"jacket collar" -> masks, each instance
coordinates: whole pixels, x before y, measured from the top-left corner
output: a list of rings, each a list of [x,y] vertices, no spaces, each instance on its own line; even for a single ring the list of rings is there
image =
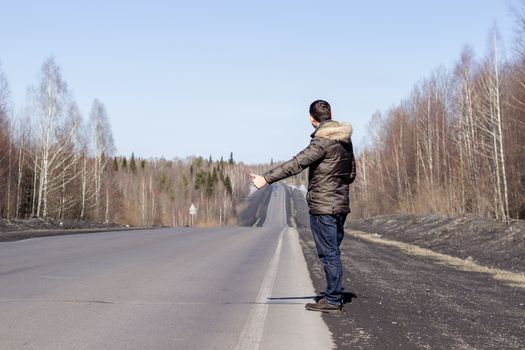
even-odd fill
[[[333,121],[332,119],[328,120],[325,120],[319,123],[317,127],[315,129],[310,136],[311,138],[315,137],[315,135],[320,128],[327,123]]]
[[[315,137],[331,140],[344,143],[351,143],[352,125],[349,123],[344,123],[333,120],[328,120],[320,123],[316,129],[311,135],[312,138]]]

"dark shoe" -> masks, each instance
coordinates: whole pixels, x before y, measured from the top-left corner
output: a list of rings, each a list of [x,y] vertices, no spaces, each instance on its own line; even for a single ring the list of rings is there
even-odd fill
[[[342,308],[340,305],[336,304],[332,304],[325,301],[325,299],[322,299],[316,303],[307,303],[305,306],[306,309],[312,311],[317,311],[327,313],[340,313],[342,312]]]

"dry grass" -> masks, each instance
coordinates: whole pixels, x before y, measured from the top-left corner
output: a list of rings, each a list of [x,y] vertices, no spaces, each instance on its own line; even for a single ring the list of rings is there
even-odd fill
[[[467,260],[436,252],[410,244],[402,242],[385,239],[376,234],[369,234],[357,231],[349,231],[350,235],[370,242],[388,246],[395,247],[408,254],[415,256],[429,257],[434,259],[439,263],[465,271],[484,273],[491,275],[495,279],[501,281],[510,286],[525,289],[525,274],[522,274],[490,267],[480,265],[471,260]]]

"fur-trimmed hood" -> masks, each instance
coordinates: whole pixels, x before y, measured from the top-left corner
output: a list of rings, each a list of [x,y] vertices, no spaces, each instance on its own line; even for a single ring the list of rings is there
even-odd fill
[[[332,120],[321,123],[311,136],[314,137],[318,137],[333,140],[340,142],[349,143],[350,141],[353,129],[351,123],[344,123]]]

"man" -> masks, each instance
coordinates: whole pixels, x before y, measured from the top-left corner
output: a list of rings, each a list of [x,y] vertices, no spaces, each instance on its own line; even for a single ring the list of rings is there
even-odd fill
[[[323,298],[317,302],[306,304],[306,309],[314,311],[329,312],[339,312],[342,308],[342,268],[339,247],[344,235],[344,225],[347,215],[350,211],[349,204],[349,185],[355,180],[356,170],[351,139],[352,128],[350,124],[342,123],[332,120],[331,108],[328,102],[321,100],[316,100],[309,106],[310,121],[315,130],[311,135],[311,140],[309,145],[290,160],[263,174],[262,176],[251,174],[254,185],[259,188],[297,174],[309,167],[309,181],[306,199],[309,207],[311,229],[319,257],[324,267],[326,279],[326,290]]]

